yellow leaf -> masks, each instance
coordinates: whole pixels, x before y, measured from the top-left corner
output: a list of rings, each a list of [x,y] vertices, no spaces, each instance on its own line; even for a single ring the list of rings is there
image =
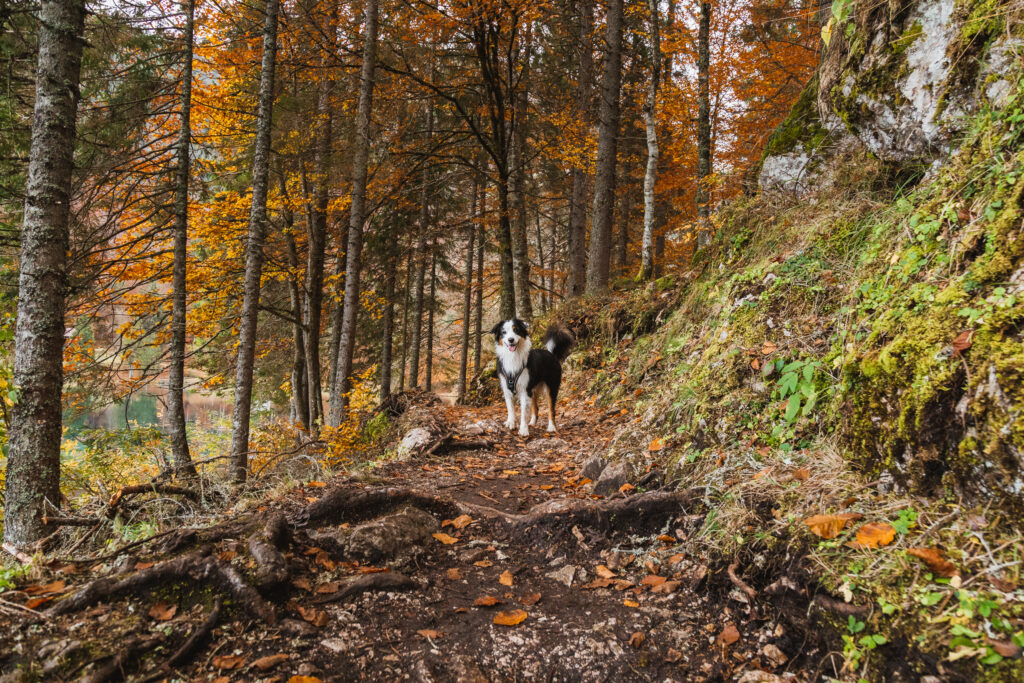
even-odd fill
[[[499,576],[499,582],[503,585],[508,586],[512,586],[514,583],[514,579],[510,571],[506,570]]]
[[[463,514],[452,520],[443,520],[442,527],[450,525],[456,529],[462,529],[474,521],[469,515]]]
[[[639,607],[639,603],[633,600],[629,599],[624,599],[623,601],[623,605],[628,607],[632,607],[634,608]]]
[[[659,451],[664,448],[665,442],[663,438],[659,437],[651,441],[647,449],[652,452]]]
[[[498,625],[509,626],[514,626],[523,622],[528,616],[527,612],[521,609],[517,609],[510,612],[500,611],[494,618],[494,623]]]
[[[888,545],[895,539],[896,531],[889,523],[870,522],[861,526],[856,533],[855,541],[851,544],[859,548],[877,548]]]
[[[845,527],[849,521],[856,521],[862,518],[862,515],[855,513],[816,515],[803,521],[815,535],[825,539],[832,539],[839,535]]]
[[[440,542],[446,545],[454,544],[458,542],[458,539],[447,534],[442,532],[438,532],[431,535]]]

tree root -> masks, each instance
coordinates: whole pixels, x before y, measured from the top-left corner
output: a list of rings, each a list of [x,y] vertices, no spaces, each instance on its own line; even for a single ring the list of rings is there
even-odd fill
[[[193,554],[167,561],[124,578],[104,577],[90,583],[73,595],[56,603],[46,614],[53,615],[67,614],[87,607],[103,599],[125,593],[141,591],[158,584],[182,581],[200,583],[213,579],[231,594],[238,604],[255,616],[270,624],[276,623],[276,615],[272,606],[264,600],[254,588],[248,584],[234,568],[220,562],[216,557]]]
[[[671,515],[683,512],[685,508],[695,497],[690,490],[668,492],[654,491],[633,495],[626,498],[600,501],[577,499],[559,499],[539,504],[523,515],[503,515],[512,525],[515,532],[520,533],[557,526],[568,529],[575,525],[588,527],[601,531],[610,531],[627,527],[635,528],[659,526]]]
[[[737,576],[736,571],[739,562],[734,562],[727,567],[727,574],[731,582],[751,600],[755,599],[757,595],[757,591]]]
[[[811,603],[840,615],[843,616],[850,616],[861,617],[869,614],[870,608],[866,606],[850,604],[821,593],[814,595]]]
[[[381,572],[362,576],[348,583],[336,593],[319,599],[315,602],[320,604],[341,601],[362,593],[370,591],[396,591],[417,588],[418,584],[409,577],[399,573],[389,572]]]
[[[222,600],[218,598],[206,620],[196,628],[178,649],[170,656],[166,662],[144,680],[147,683],[170,676],[174,668],[188,662],[199,648],[209,636],[219,620],[222,607]]]
[[[266,590],[278,587],[287,581],[289,575],[287,562],[279,549],[288,543],[290,536],[290,531],[283,515],[278,513],[270,516],[264,528],[251,536],[248,543],[249,553],[257,563],[256,578],[256,583],[259,588]]]
[[[107,663],[81,679],[81,683],[104,683],[111,681],[123,680],[127,678],[125,668],[128,663],[155,646],[163,639],[163,635],[151,635],[132,639],[122,645],[122,649]]]
[[[322,497],[305,508],[291,520],[293,526],[318,526],[363,520],[378,516],[403,505],[410,505],[443,516],[456,516],[461,509],[454,501],[404,487],[387,487],[367,488],[337,487],[330,490]]]

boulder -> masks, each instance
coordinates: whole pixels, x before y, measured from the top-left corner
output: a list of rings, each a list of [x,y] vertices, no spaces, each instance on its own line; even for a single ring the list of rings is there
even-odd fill
[[[593,481],[596,481],[607,466],[607,462],[602,457],[595,455],[585,462],[581,470],[581,475]]]
[[[426,447],[431,443],[433,437],[429,431],[421,427],[417,427],[409,431],[404,437],[397,448],[396,455],[399,460],[405,460]]]
[[[594,482],[593,491],[596,495],[610,496],[617,492],[622,486],[628,482],[630,471],[629,466],[625,463],[618,463],[605,468],[598,479]]]

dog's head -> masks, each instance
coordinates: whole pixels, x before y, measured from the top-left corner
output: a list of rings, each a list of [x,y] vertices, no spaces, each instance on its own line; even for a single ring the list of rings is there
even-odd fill
[[[494,336],[496,347],[501,350],[513,353],[529,347],[529,331],[526,323],[519,319],[514,318],[502,321],[493,327],[491,331]]]

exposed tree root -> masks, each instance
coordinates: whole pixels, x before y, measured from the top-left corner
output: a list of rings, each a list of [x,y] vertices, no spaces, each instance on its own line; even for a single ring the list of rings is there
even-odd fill
[[[621,499],[606,500],[556,499],[536,506],[523,515],[505,515],[518,533],[544,529],[556,526],[568,530],[573,526],[584,526],[600,531],[610,531],[623,528],[640,529],[659,525],[672,515],[684,512],[687,505],[692,502],[694,495],[690,490],[669,492],[655,491],[638,494]]]
[[[145,679],[146,683],[170,676],[174,668],[187,663],[194,655],[209,636],[219,620],[222,607],[222,600],[218,598],[206,620],[198,626],[179,648],[173,653],[163,665],[157,670]]]
[[[287,562],[279,549],[288,543],[290,536],[290,531],[283,515],[278,513],[270,516],[264,528],[251,536],[248,543],[249,552],[257,564],[256,581],[258,587],[265,590],[275,588],[283,584],[289,577]]]
[[[358,521],[378,516],[403,505],[409,505],[444,516],[453,516],[459,513],[459,507],[454,501],[404,487],[357,488],[347,487],[336,487],[326,492],[324,496],[301,511],[291,523],[296,526],[311,526],[316,527],[331,523],[340,523]]]
[[[865,616],[870,613],[870,608],[866,606],[856,605],[844,602],[820,593],[815,595],[811,602],[820,607],[826,609],[842,616],[853,616],[858,617]]]
[[[109,681],[123,680],[127,678],[125,669],[128,664],[155,646],[164,638],[160,635],[151,635],[132,639],[122,645],[122,649],[105,664],[99,667],[90,674],[80,679],[82,683],[105,683]]]
[[[727,574],[731,582],[749,598],[753,601],[757,595],[757,591],[737,576],[736,571],[739,562],[734,562],[727,567]]]
[[[105,577],[95,580],[73,595],[56,603],[47,613],[53,615],[67,614],[87,607],[103,599],[126,593],[131,593],[149,588],[157,584],[187,581],[199,583],[211,580],[216,581],[231,594],[238,604],[255,616],[270,624],[276,623],[276,615],[271,605],[229,565],[223,564],[216,557],[193,554],[167,561],[150,568],[139,571],[125,578]]]
[[[336,593],[319,599],[317,603],[325,603],[341,601],[365,592],[374,591],[396,591],[417,588],[418,584],[409,577],[399,573],[389,572],[376,573],[364,575],[348,583]]]

